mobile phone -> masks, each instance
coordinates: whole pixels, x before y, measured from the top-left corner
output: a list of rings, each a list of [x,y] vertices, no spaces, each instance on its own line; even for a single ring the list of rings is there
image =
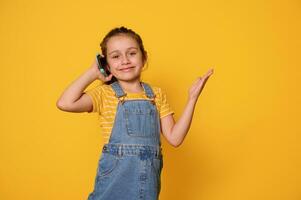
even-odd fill
[[[105,66],[107,65],[106,60],[106,58],[101,56],[102,55],[98,54],[96,55],[96,59],[98,66],[98,68],[102,74],[106,77],[108,76],[108,72],[106,71]]]

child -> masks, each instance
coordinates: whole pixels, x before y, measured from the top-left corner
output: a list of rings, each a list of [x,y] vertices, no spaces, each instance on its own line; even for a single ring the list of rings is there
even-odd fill
[[[106,70],[111,74],[105,77],[99,70],[95,59],[91,67],[68,87],[63,93],[57,102],[57,107],[63,111],[74,112],[99,112],[101,124],[105,138],[105,143],[102,149],[102,154],[99,160],[93,191],[89,194],[88,200],[131,200],[138,199],[157,200],[160,192],[160,181],[163,159],[160,137],[161,130],[166,139],[172,146],[177,147],[182,143],[189,129],[197,100],[209,76],[214,72],[212,68],[202,77],[198,78],[189,90],[189,97],[183,114],[175,124],[172,110],[166,99],[166,93],[159,88],[141,81],[141,71],[147,60],[147,53],[144,48],[140,36],[132,30],[122,27],[112,30],[107,34],[100,45],[103,55],[106,60]],[[100,79],[104,84],[84,92],[86,87],[96,79]]]

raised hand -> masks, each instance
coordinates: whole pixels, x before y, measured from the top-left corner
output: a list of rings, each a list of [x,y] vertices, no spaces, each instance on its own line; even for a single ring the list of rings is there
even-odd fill
[[[206,83],[208,79],[213,73],[213,68],[212,68],[210,69],[209,69],[205,75],[197,78],[197,79],[190,88],[189,91],[189,100],[192,100],[197,101],[198,98]]]
[[[99,71],[98,66],[96,59],[95,58],[90,68],[94,71],[95,79],[98,79],[104,82],[107,82],[111,80],[113,76],[111,73],[110,75],[106,77]]]

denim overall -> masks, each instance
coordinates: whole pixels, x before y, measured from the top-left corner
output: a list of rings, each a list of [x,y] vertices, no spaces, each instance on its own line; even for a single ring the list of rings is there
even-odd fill
[[[88,200],[158,200],[161,186],[160,182],[161,172],[163,166],[163,158],[160,137],[160,118],[154,100],[155,96],[151,88],[148,84],[141,82],[148,99],[131,99],[125,100],[126,93],[122,89],[117,81],[111,84],[119,101],[115,118],[113,129],[108,143],[103,146],[102,153],[98,163],[97,173],[94,185],[94,191],[89,194]]]

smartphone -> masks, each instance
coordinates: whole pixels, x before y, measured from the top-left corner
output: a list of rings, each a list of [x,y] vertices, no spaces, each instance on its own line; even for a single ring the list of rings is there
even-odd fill
[[[106,58],[101,56],[102,55],[98,54],[96,55],[96,59],[98,66],[98,68],[102,74],[106,77],[107,77],[109,73],[106,69],[105,66],[107,65],[106,60]]]

